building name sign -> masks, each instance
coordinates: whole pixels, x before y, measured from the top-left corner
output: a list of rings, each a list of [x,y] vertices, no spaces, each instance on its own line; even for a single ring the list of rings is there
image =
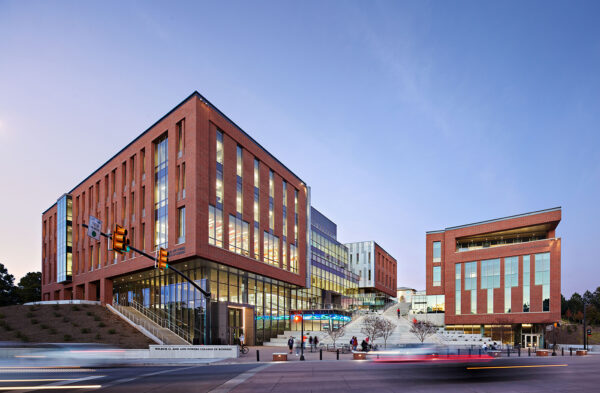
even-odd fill
[[[150,345],[149,348],[150,358],[221,358],[238,358],[238,346],[224,345],[187,345],[183,346],[171,345]]]

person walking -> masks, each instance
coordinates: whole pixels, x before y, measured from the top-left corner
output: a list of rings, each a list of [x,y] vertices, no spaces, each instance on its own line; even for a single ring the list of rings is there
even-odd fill
[[[315,347],[315,352],[318,348],[318,345],[319,341],[317,336],[315,336],[313,342],[313,343]]]
[[[400,319],[401,313],[399,307],[397,310],[397,315],[398,319]]]
[[[309,343],[311,354],[313,351],[313,336],[309,336]]]
[[[296,356],[299,356],[301,349],[303,345],[304,337],[301,337],[301,340],[296,343]]]
[[[293,336],[290,336],[288,340],[288,342],[289,354],[292,354],[294,344],[294,340]]]
[[[356,336],[353,337],[353,343],[354,349],[356,352],[356,350],[358,346],[358,341]]]

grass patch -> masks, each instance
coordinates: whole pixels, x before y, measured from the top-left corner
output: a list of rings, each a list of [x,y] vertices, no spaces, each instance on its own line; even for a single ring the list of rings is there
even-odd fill
[[[100,328],[105,327],[106,327],[106,324],[104,322],[100,322],[98,325],[98,327],[102,327]]]
[[[66,342],[72,341],[73,339],[71,335],[67,334],[66,334],[63,336],[63,340]]]
[[[91,333],[91,329],[89,328],[82,328],[81,331],[82,334],[87,334]]]
[[[110,333],[111,335],[116,333],[116,330],[114,329],[109,329],[108,331],[109,335]]]

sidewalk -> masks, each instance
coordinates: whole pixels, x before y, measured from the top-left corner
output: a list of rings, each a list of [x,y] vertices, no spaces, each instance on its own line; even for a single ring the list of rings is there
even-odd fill
[[[247,355],[240,354],[240,357],[221,360],[211,364],[232,364],[255,363],[257,362],[257,351],[259,352],[260,362],[272,362],[273,357],[273,353],[284,353],[288,354],[288,362],[293,362],[300,361],[300,355],[296,357],[296,348],[293,349],[292,354],[289,354],[289,349],[287,347],[251,346]],[[315,350],[312,354],[308,345],[304,352],[305,361],[319,361],[319,350]],[[336,360],[336,352],[328,352],[323,349],[323,361],[329,361]],[[348,353],[342,354],[340,349],[339,360],[352,360],[353,356],[352,353]]]

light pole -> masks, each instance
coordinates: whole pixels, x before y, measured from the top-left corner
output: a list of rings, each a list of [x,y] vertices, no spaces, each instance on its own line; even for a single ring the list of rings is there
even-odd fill
[[[300,344],[301,348],[301,352],[300,361],[304,361],[305,360],[304,355],[304,309],[302,309],[301,312],[301,319],[302,317],[301,324],[301,336],[300,340],[301,342]]]
[[[586,350],[587,348],[587,340],[586,321],[586,303],[584,298],[583,300],[583,344],[584,348],[582,349]]]

